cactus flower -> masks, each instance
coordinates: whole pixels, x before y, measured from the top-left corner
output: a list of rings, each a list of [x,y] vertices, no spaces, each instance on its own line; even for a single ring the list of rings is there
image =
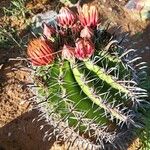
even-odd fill
[[[90,28],[86,26],[81,30],[80,35],[80,37],[84,38],[88,38],[91,39],[94,35],[94,31]]]
[[[32,40],[29,44],[27,49],[27,53],[33,65],[37,66],[41,66],[46,65],[52,63],[53,59],[54,61],[53,49],[51,44],[46,42],[45,40],[39,39],[36,39]]]
[[[94,45],[91,40],[85,38],[83,39],[84,38],[81,38],[77,39],[77,40],[75,44],[76,45],[75,52],[75,57],[79,59],[80,60],[84,60],[90,58],[94,52]]]
[[[80,6],[78,9],[79,15],[79,19],[82,25],[83,26],[87,26],[93,28],[94,28],[98,25],[99,21],[99,14],[97,9],[96,6],[89,6],[86,4],[84,4],[82,8]]]
[[[56,33],[56,31],[54,27],[50,25],[48,25],[45,23],[42,24],[43,28],[43,35],[47,36],[46,37],[47,39],[48,37],[48,39]]]
[[[76,20],[76,16],[75,13],[68,8],[66,7],[62,7],[60,10],[58,17],[57,15],[57,20],[59,25],[66,28],[67,27],[72,27],[74,24]]]
[[[68,45],[64,45],[62,51],[62,58],[65,59],[70,60],[74,58],[75,48]]]

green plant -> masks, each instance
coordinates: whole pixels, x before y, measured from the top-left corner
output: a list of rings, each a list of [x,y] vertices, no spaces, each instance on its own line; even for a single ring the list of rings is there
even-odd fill
[[[19,19],[21,19],[18,17],[22,17],[22,20],[24,18],[25,19],[26,18],[26,14],[29,13],[31,13],[30,10],[25,7],[25,2],[27,1],[23,0],[12,0],[11,3],[11,4],[9,8],[4,7],[3,10],[5,15],[8,16],[14,16]]]
[[[143,128],[142,133],[141,131],[138,135],[138,137],[141,143],[141,148],[139,149],[144,150],[149,150],[150,148],[150,114],[149,116],[150,112],[149,110],[144,113],[144,118],[143,116],[144,120],[143,118],[144,121],[143,121],[145,125],[144,130]]]
[[[141,143],[141,148],[139,149],[144,150],[149,150],[150,148],[150,115],[149,106],[143,113],[143,117],[144,127],[142,131],[142,133],[141,131],[138,135],[138,137]],[[148,68],[146,71],[146,76],[145,74],[146,79],[142,81],[141,82],[141,87],[147,90],[148,92],[148,99],[149,101],[150,93],[150,71]]]
[[[16,46],[22,49],[27,43],[27,39],[28,37],[26,35],[21,37],[20,33],[24,30],[26,30],[29,26],[31,22],[31,20],[27,18],[26,14],[30,15],[29,14],[31,15],[30,9],[29,11],[25,6],[25,2],[27,1],[21,0],[13,0],[12,2],[11,0],[10,6],[6,8],[7,7],[3,7],[3,14],[4,12],[3,22],[4,22],[0,28],[0,47],[3,48],[9,48],[9,49]]]
[[[0,27],[0,48],[9,48],[14,47],[14,44],[18,46],[20,49],[21,47],[21,45],[19,41],[19,38],[15,29],[13,28],[6,28],[2,27],[1,29]]]
[[[81,149],[115,149],[120,150],[127,149],[129,143],[137,132],[141,132],[143,128],[143,122],[142,120],[144,109],[149,104],[147,100],[147,93],[145,89],[140,88],[139,84],[142,78],[138,79],[138,74],[142,74],[141,70],[142,70],[143,63],[138,62],[140,58],[133,58],[134,49],[124,50],[119,44],[99,23],[99,15],[95,6],[82,5],[83,7],[78,7],[78,14],[76,14],[66,7],[61,9],[56,19],[57,23],[55,27],[47,24],[43,24],[43,35],[39,39],[35,39],[29,43],[27,53],[31,62],[35,69],[34,73],[35,91],[37,97],[36,101],[42,113],[38,118],[46,118],[46,121],[53,126],[53,131],[50,130],[45,133],[45,137],[51,138],[53,135],[58,140],[64,141],[69,143],[68,148],[77,146]]]

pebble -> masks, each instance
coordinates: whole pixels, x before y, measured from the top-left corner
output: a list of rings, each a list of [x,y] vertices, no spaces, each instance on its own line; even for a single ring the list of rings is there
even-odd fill
[[[110,7],[107,9],[110,11],[112,11],[112,8]]]
[[[11,132],[9,132],[8,135],[9,138],[11,136]]]
[[[40,13],[34,16],[33,15],[32,22],[33,23],[35,23],[35,27],[37,28],[41,27],[43,22],[47,23],[48,24],[54,24],[55,26],[56,22],[55,19],[57,15],[57,12],[53,11],[48,11],[44,13]]]
[[[150,50],[150,47],[148,46],[145,47],[146,50]]]
[[[24,105],[26,101],[22,101],[21,100],[20,105]]]
[[[144,53],[146,51],[142,50],[141,53]]]
[[[131,43],[134,45],[138,43],[136,42]]]

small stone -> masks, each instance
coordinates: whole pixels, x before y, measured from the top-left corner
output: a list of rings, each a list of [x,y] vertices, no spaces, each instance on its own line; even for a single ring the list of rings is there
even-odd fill
[[[110,11],[112,11],[112,8],[110,7],[107,9]]]
[[[136,42],[131,43],[134,45],[138,43]]]
[[[144,53],[146,51],[142,50],[141,53]]]
[[[26,102],[22,100],[20,103],[20,105],[24,105],[25,103]]]
[[[127,4],[126,3],[125,8],[129,13],[133,19],[145,21],[145,20],[150,19],[150,11],[149,13],[150,7],[150,0],[129,0]]]
[[[11,132],[9,132],[8,135],[9,138],[11,136]]]
[[[148,46],[145,47],[146,50],[150,50],[150,47]]]

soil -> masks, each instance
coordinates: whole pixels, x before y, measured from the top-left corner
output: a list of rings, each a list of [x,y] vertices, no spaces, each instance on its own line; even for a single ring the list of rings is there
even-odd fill
[[[26,65],[25,61],[21,60],[16,60],[16,58],[24,56],[24,50],[20,50],[16,45],[10,48],[6,48],[0,47],[0,150],[38,150],[61,149],[66,149],[54,144],[54,139],[49,142],[47,140],[43,141],[44,133],[49,126],[47,126],[42,130],[40,130],[40,125],[45,124],[43,120],[39,121],[36,119],[40,112],[33,110],[29,100],[32,96],[31,91],[25,86],[30,83],[29,77],[30,75],[30,70],[26,69]],[[101,21],[103,25],[104,22],[109,22],[111,25],[109,29],[110,32],[115,32],[119,40],[128,33],[128,35],[122,44],[126,48],[133,48],[137,49],[137,54],[142,57],[144,61],[148,62],[149,67],[150,65],[150,21],[143,22],[132,19],[130,13],[123,9],[123,7],[127,1],[125,0],[112,1],[110,0],[105,1],[96,0],[89,2],[100,6]],[[32,11],[34,15],[35,14],[51,9],[59,9],[60,4],[53,0],[28,0],[26,7]],[[10,17],[6,17],[3,13],[0,13],[0,25],[10,22],[11,26],[19,28],[21,32],[20,37],[27,33],[23,26],[24,21],[22,25],[15,20]],[[0,11],[4,7],[8,8],[10,5],[10,0],[2,0],[0,3]],[[132,150],[136,150],[139,144],[138,139],[134,142],[129,149]],[[122,27],[117,30],[118,26]],[[29,16],[29,18],[33,15]]]

